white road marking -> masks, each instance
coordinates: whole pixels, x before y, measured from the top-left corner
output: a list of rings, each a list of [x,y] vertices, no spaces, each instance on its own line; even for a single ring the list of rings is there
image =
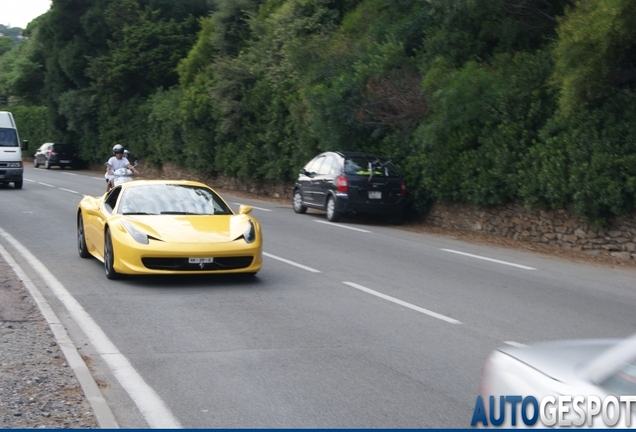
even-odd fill
[[[24,258],[46,283],[57,298],[66,308],[78,325],[85,333],[99,354],[110,368],[112,372],[121,385],[128,393],[148,423],[151,428],[183,428],[154,390],[150,387],[133,367],[125,356],[119,352],[117,348],[93,319],[68,291],[30,251],[6,232],[0,228],[0,233]]]
[[[488,261],[515,267],[528,270],[536,270],[536,268],[509,262],[485,257],[481,256],[453,250],[447,249],[440,249],[447,252],[448,252],[466,256],[474,258]]]
[[[41,182],[39,182],[37,183],[48,187],[54,188],[55,186],[45,183]]]
[[[67,172],[63,172],[62,174],[66,175],[75,176],[79,174]]]
[[[31,182],[31,183],[35,183],[35,180],[24,178],[24,181]]]
[[[258,210],[270,212],[274,210],[262,208],[249,205],[253,208]],[[239,205],[239,206],[244,204],[238,203],[234,203],[232,204]],[[250,204],[246,204],[248,205]]]
[[[119,428],[118,423],[86,364],[79,353],[59,319],[44,296],[4,247],[0,244],[0,254],[11,267],[30,293],[48,324],[54,336],[57,343],[75,374],[91,406],[101,428]]]
[[[58,189],[72,193],[77,194],[79,194],[79,192],[73,190],[62,188],[58,188]]]
[[[420,307],[390,296],[384,294],[365,287],[352,282],[342,282],[345,284],[357,289],[368,293],[378,297],[392,302],[405,307],[430,316],[453,324],[461,324],[461,322],[454,319]]]
[[[514,347],[524,348],[528,346],[529,345],[519,343],[512,341],[504,341],[504,343]]]
[[[280,261],[300,268],[314,273],[320,273],[320,271],[315,269],[283,258],[264,252],[263,251],[263,255]]]
[[[105,177],[90,177],[93,179],[100,180],[104,181],[105,179]]]
[[[332,226],[342,228],[348,229],[361,232],[367,233],[371,233],[371,231],[361,229],[340,224],[329,222],[327,221],[315,220],[315,222],[321,223]]]

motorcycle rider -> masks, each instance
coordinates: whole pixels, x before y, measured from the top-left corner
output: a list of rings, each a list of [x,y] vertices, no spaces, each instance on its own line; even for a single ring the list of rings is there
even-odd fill
[[[113,156],[108,160],[107,165],[106,181],[107,183],[106,192],[110,191],[114,185],[114,173],[117,169],[124,168],[128,168],[136,174],[140,174],[139,173],[134,166],[130,164],[130,163],[126,157],[124,157],[124,147],[120,144],[116,144],[113,148]]]

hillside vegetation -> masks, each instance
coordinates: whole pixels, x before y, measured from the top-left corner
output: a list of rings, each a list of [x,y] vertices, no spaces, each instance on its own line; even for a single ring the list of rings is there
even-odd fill
[[[589,220],[601,223],[608,217],[634,211],[636,199],[636,2],[629,0],[189,0],[54,0],[50,11],[32,22],[23,34],[30,39],[0,56],[0,99],[10,100],[23,136],[34,148],[45,140],[74,142],[85,161],[104,162],[117,141],[152,164],[175,163],[193,170],[253,181],[291,181],[305,162],[319,151],[340,149],[382,153],[392,158],[405,173],[413,214],[422,213],[433,200],[460,202],[483,206],[520,201],[531,207],[573,208]]]

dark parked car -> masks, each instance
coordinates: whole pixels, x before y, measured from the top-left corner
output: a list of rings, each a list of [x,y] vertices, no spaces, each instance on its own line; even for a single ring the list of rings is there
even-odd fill
[[[348,212],[387,215],[392,223],[400,223],[403,215],[406,190],[405,183],[399,171],[391,161],[385,157],[362,153],[346,152],[326,152],[317,156],[301,169],[292,192],[294,212],[305,213],[308,207],[325,210],[328,221],[337,222],[342,214]]]
[[[36,168],[42,165],[49,170],[53,166],[59,166],[60,168],[69,167],[74,167],[77,162],[77,153],[73,145],[61,143],[44,143],[36,152],[34,156],[34,167]]]

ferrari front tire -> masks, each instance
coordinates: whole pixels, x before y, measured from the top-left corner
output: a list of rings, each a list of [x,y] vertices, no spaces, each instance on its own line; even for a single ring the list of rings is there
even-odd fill
[[[114,253],[113,249],[112,240],[109,229],[106,229],[105,235],[104,250],[104,265],[105,273],[107,278],[112,280],[120,278],[120,275],[115,271],[114,266]]]
[[[82,214],[81,216],[81,212],[78,216],[77,229],[77,235],[78,253],[81,258],[90,258],[91,256],[87,249],[85,234]]]

